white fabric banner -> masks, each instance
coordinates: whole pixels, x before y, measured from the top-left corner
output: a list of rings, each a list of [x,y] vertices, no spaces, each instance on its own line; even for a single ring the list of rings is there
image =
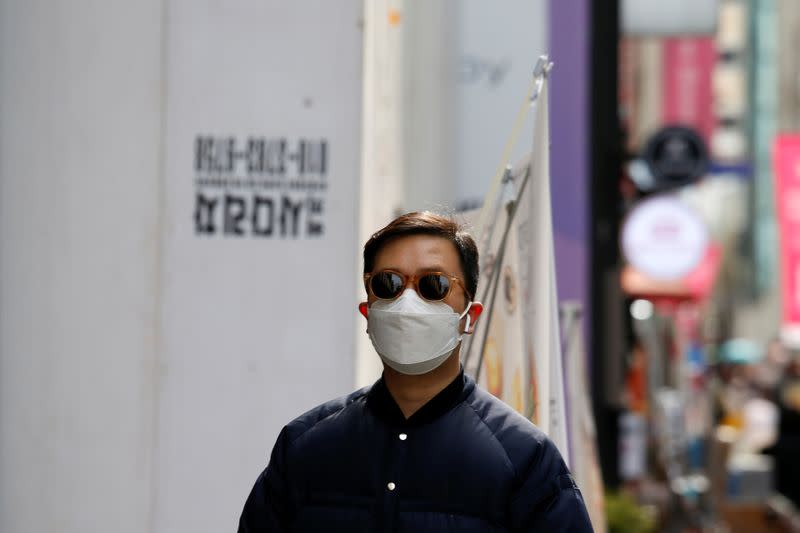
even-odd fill
[[[538,423],[535,368],[529,368],[528,361],[532,351],[526,348],[525,328],[520,273],[526,266],[520,259],[517,228],[515,224],[509,228],[501,265],[497,252],[498,247],[508,223],[508,209],[499,209],[493,218],[492,235],[487,238],[492,247],[487,250],[482,250],[479,295],[487,310],[473,336],[468,337],[464,349],[471,354],[466,364],[466,371],[479,377],[480,385],[532,421]],[[500,270],[496,288],[491,285],[498,267]],[[470,221],[477,220],[477,212],[473,211],[467,216]],[[508,193],[514,187],[508,186]]]
[[[272,446],[282,425],[320,402],[351,391],[354,382],[355,272],[358,267],[357,216],[360,150],[362,3],[358,1],[297,0],[290,2],[239,0],[224,2],[177,0],[168,3],[166,127],[162,333],[162,359],[156,463],[155,532],[189,531],[210,533],[235,529],[243,503],[259,472],[266,466]]]
[[[604,533],[607,529],[604,500],[604,485],[598,457],[596,431],[592,407],[590,402],[591,392],[588,382],[588,373],[584,347],[580,303],[565,302],[562,320],[564,331],[565,386],[567,396],[571,471],[582,493],[595,533]]]
[[[533,147],[529,160],[518,165],[502,181],[492,184],[481,213],[473,213],[469,218],[476,221],[482,272],[478,295],[487,307],[487,313],[475,336],[465,343],[465,364],[467,371],[480,375],[482,384],[491,392],[501,398],[534,422],[553,440],[568,464],[570,459],[565,404],[564,379],[560,334],[551,208],[549,162],[549,124],[547,82],[545,77],[535,101]],[[519,196],[514,219],[503,242],[512,201]],[[499,268],[496,287],[489,288]]]
[[[523,299],[526,310],[526,332],[529,336],[539,380],[538,395],[540,408],[539,413],[539,423],[559,449],[565,460],[569,464],[563,371],[556,281],[550,186],[549,147],[548,79],[545,79],[534,108],[534,127],[530,182],[520,202],[517,224],[520,229],[520,242],[531,247],[522,256],[528,256],[527,287]]]

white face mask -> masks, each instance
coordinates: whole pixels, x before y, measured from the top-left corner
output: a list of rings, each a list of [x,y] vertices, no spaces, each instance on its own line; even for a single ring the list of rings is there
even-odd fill
[[[441,365],[452,353],[461,341],[462,335],[459,330],[459,322],[466,314],[467,318],[465,331],[469,330],[470,318],[467,314],[472,304],[460,315],[454,311],[452,307],[442,302],[428,302],[419,297],[413,289],[407,288],[400,297],[390,301],[378,300],[373,303],[368,312],[368,333],[373,345],[384,363],[402,374],[417,375],[429,372]]]

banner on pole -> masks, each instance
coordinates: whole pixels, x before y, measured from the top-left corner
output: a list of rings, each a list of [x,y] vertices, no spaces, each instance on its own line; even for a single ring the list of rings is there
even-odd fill
[[[595,533],[606,532],[606,521],[604,503],[604,485],[598,457],[596,431],[592,407],[589,400],[591,395],[583,340],[582,311],[579,303],[565,302],[561,307],[562,311],[564,348],[564,363],[569,427],[569,439],[571,463],[570,468],[582,492]]]
[[[477,222],[476,232],[481,260],[481,274],[478,297],[485,307],[482,326],[466,340],[463,350],[466,371],[476,376],[480,384],[539,426],[553,441],[579,481],[595,531],[605,532],[604,490],[597,452],[595,427],[589,394],[579,309],[566,314],[564,339],[567,347],[567,368],[562,357],[562,335],[556,279],[550,188],[549,152],[549,123],[546,66],[538,76],[531,97],[534,116],[533,146],[529,158],[496,177],[480,212],[475,211],[464,214],[468,221]]]
[[[781,279],[780,290],[782,297],[782,323],[781,334],[784,341],[793,348],[800,349],[800,134],[779,134],[775,141],[774,162],[776,181],[776,202],[779,231]]]
[[[663,44],[662,78],[664,87],[662,117],[664,124],[677,124],[690,127],[696,130],[708,146],[714,128],[715,120],[712,93],[712,74],[716,60],[716,53],[713,37],[677,37],[666,39]]]
[[[487,250],[481,257],[481,275],[479,286],[486,313],[482,325],[469,340],[472,346],[467,351],[473,355],[466,363],[468,372],[478,377],[481,386],[538,425],[540,421],[538,408],[540,400],[537,395],[537,378],[534,365],[529,365],[533,355],[531,346],[526,343],[524,310],[521,302],[522,281],[520,277],[520,261],[518,231],[516,225],[509,226],[509,208],[504,208],[497,212],[493,222],[494,236],[489,238],[489,242],[498,243],[507,228],[506,242],[502,253]],[[474,220],[478,213],[474,211],[467,214],[469,220]]]
[[[539,381],[540,424],[559,449],[568,465],[570,461],[568,441],[560,330],[557,295],[550,186],[548,84],[546,76],[535,104],[534,130],[530,164],[530,182],[519,201],[518,226],[519,230],[520,256],[525,259],[526,272],[521,275],[523,282],[523,306],[525,310],[525,325],[526,344],[533,347],[533,357],[531,363],[542,377]]]
[[[542,66],[532,97],[534,126],[533,145],[530,157],[500,178],[500,183],[494,183],[482,209],[477,230],[480,252],[482,256],[481,299],[487,308],[483,331],[473,337],[465,347],[467,370],[474,373],[487,388],[528,417],[549,435],[568,464],[570,459],[567,435],[563,367],[558,310],[549,176],[549,126],[546,67]]]

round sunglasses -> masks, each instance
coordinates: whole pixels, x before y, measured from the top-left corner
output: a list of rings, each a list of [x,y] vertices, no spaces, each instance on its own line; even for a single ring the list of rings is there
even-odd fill
[[[396,298],[403,292],[409,281],[411,282],[418,295],[426,300],[434,302],[444,300],[452,290],[454,283],[460,284],[466,295],[472,300],[471,296],[463,283],[458,277],[435,271],[412,276],[407,276],[399,272],[388,270],[376,272],[364,275],[364,280],[368,293],[382,300],[392,300]]]

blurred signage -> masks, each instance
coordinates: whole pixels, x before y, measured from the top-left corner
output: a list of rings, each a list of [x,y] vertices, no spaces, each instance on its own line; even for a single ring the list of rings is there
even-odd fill
[[[650,172],[651,178],[647,190],[663,190],[689,184],[700,178],[706,171],[709,163],[706,145],[697,133],[691,129],[679,126],[671,126],[663,129],[656,133],[648,142],[644,149],[643,158]]]
[[[712,76],[716,59],[715,43],[711,37],[680,37],[665,39],[663,43],[662,79],[663,83],[663,124],[678,124],[693,128],[707,144],[715,125],[714,108],[712,98]]]
[[[713,71],[714,111],[719,120],[709,145],[712,158],[717,161],[740,162],[747,158],[751,151],[748,135],[748,93],[753,94],[754,98],[753,102],[767,100],[766,95],[755,96],[759,82],[755,77],[750,78],[749,69],[761,69],[762,64],[775,63],[775,52],[757,62],[746,50],[748,31],[756,33],[748,23],[748,7],[747,2],[724,2],[720,7],[718,31],[716,41],[718,60]],[[761,9],[755,5],[767,3],[751,2],[752,10]],[[758,120],[755,114],[751,114],[752,121]],[[770,28],[769,33],[775,33],[774,28]],[[754,86],[749,87],[749,78]]]
[[[712,293],[722,260],[722,249],[717,243],[712,243],[707,248],[700,263],[690,272],[678,280],[659,280],[648,276],[630,265],[623,268],[620,278],[621,287],[626,294],[650,299],[657,304],[691,300],[696,301],[703,301]]]
[[[663,125],[663,96],[664,90],[662,81],[664,56],[663,49],[663,39],[643,39],[636,37],[624,37],[620,40],[619,55],[619,102],[621,122],[627,134],[627,149],[631,152],[639,152],[649,137]]]
[[[747,45],[748,33],[748,6],[746,2],[738,1],[726,1],[719,6],[718,25],[716,38],[719,48],[727,52],[739,52],[744,50]],[[766,3],[756,2],[756,4],[772,5],[774,10],[774,2]],[[753,6],[753,10],[761,10],[763,6]]]
[[[776,137],[774,155],[775,161],[777,218],[779,227],[781,278],[780,288],[782,296],[782,328],[781,332],[785,342],[791,346],[800,349],[800,133],[781,134]]]
[[[633,210],[624,223],[621,236],[623,252],[630,264],[646,275],[657,280],[677,280],[694,270],[702,261],[706,252],[709,240],[707,228],[701,218],[688,206],[677,198],[666,196],[662,196],[643,201]]]
[[[622,32],[630,34],[662,35],[711,34],[715,32],[719,8],[717,0],[622,0],[621,7]]]

